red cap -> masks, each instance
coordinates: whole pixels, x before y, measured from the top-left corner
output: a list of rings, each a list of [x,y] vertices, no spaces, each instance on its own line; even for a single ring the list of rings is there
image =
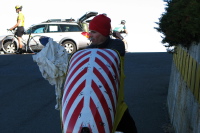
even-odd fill
[[[106,16],[102,14],[100,15],[95,16],[90,22],[89,25],[89,30],[93,30],[98,32],[105,36],[109,36],[111,28],[111,24],[109,23],[111,23],[111,19]]]

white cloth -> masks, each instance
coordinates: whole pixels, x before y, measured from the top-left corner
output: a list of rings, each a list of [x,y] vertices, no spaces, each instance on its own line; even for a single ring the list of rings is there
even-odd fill
[[[33,57],[33,61],[36,62],[43,77],[47,80],[48,80],[51,85],[55,85],[55,90],[57,105],[56,103],[55,109],[57,109],[59,110],[61,106],[60,106],[62,95],[62,89],[65,78],[66,73],[68,64],[68,54],[63,46],[62,46],[54,41],[53,40],[52,38],[49,38],[48,42],[44,48],[38,53],[37,54],[32,56]]]

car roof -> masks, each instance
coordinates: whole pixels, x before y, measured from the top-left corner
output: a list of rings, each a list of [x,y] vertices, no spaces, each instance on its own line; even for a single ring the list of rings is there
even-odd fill
[[[79,25],[77,23],[73,22],[74,23],[70,22],[71,23],[67,22],[42,22],[40,23],[34,24],[29,27],[32,27],[37,25],[50,24],[62,24],[75,25]]]
[[[95,12],[89,11],[90,12],[86,12],[86,14],[84,14],[81,18],[76,21],[74,21],[76,20],[72,18],[66,19],[49,19],[43,22],[31,25],[30,27],[37,26],[35,25],[50,24],[65,24],[74,25],[78,25],[82,27],[81,24],[83,21],[89,18],[91,18],[97,15],[98,13],[99,12]],[[86,23],[89,23],[90,21],[91,20],[87,20]]]
[[[71,23],[67,22],[43,22],[38,24],[65,24],[74,25],[78,25],[78,24],[74,22],[73,23],[69,22]]]

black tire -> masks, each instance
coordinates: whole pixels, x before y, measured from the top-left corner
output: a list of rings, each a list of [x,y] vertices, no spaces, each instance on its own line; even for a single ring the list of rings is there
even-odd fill
[[[76,52],[77,50],[75,43],[71,41],[66,41],[62,43],[62,46],[66,49],[67,53],[71,53],[69,54]]]
[[[17,50],[17,46],[15,42],[11,40],[13,39],[11,38],[14,38],[14,36],[6,36],[2,41],[2,48],[5,53],[15,53]],[[7,39],[10,38],[9,40]]]
[[[30,44],[28,46],[31,52],[36,53],[40,52],[41,50],[44,46],[40,43],[39,39],[41,36],[40,35],[36,35],[36,36],[31,37],[28,43]]]

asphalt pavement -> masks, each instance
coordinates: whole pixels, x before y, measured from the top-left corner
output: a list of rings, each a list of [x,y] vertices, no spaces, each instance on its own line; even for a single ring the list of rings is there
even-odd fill
[[[167,106],[167,97],[169,81],[171,69],[172,58],[172,54],[165,52],[159,52],[153,53],[127,53],[125,60],[125,76],[126,74],[125,83],[125,100],[128,105],[131,114],[134,119],[139,133],[173,133],[173,129],[170,123]]]
[[[31,54],[17,55],[0,55],[0,102],[0,133],[61,133],[60,126],[60,120],[59,111],[55,110],[54,107],[56,103],[55,96],[54,86],[52,86],[42,77],[37,64],[33,62]],[[135,121],[139,133],[172,133],[171,130],[166,103],[172,59],[172,55],[164,52],[158,53],[127,53],[125,60],[125,73],[126,77],[125,82],[125,100],[129,107],[130,112]]]

